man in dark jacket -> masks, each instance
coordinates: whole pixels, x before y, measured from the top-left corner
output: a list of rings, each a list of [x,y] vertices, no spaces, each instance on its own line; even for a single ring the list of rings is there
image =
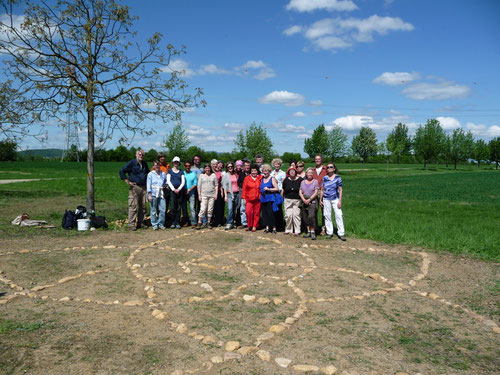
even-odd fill
[[[146,210],[146,192],[147,174],[150,172],[147,164],[144,160],[144,152],[142,149],[138,149],[136,153],[136,158],[129,161],[119,172],[120,178],[126,182],[129,187],[129,194],[128,201],[129,205],[128,216],[128,229],[134,231],[142,227],[142,225]]]

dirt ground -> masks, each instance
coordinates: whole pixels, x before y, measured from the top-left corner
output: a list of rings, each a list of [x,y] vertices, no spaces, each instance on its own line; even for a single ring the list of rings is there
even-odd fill
[[[89,236],[62,238],[39,237],[4,241],[0,246],[0,373],[5,374],[289,374],[306,373],[367,374],[498,374],[500,367],[500,298],[499,265],[462,257],[380,244],[362,240],[311,240],[256,232],[182,229],[155,232],[149,229],[132,233],[98,231]]]

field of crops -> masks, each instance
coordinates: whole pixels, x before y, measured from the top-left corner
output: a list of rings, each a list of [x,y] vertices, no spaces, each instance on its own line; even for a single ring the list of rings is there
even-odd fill
[[[457,171],[436,165],[426,171],[419,165],[402,165],[368,164],[364,166],[352,164],[338,165],[344,182],[344,214],[347,236],[351,236],[438,250],[446,250],[459,254],[474,254],[484,259],[500,260],[500,172],[490,169],[479,170],[473,167],[462,167]],[[44,219],[58,226],[65,208],[73,209],[77,204],[85,204],[86,185],[85,181],[86,167],[85,163],[29,162],[0,163],[0,180],[13,179],[44,179],[37,181],[0,184],[0,237],[36,235],[40,229],[15,228],[9,222],[20,213],[28,212],[33,219]],[[97,163],[95,173],[96,211],[111,220],[127,218],[127,186],[117,176],[122,163]],[[53,236],[65,236],[69,234],[61,229],[52,229]]]

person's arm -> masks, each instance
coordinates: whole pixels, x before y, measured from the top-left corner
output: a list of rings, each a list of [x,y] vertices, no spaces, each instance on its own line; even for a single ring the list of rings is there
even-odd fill
[[[184,174],[181,174],[181,183],[179,187],[177,189],[176,193],[179,193],[183,188],[185,184],[185,178]]]
[[[130,186],[134,186],[135,184],[134,182],[130,182],[127,176],[128,175],[130,174],[131,170],[132,161],[130,161],[125,164],[125,166],[120,170],[119,174],[121,179],[125,181],[126,184]]]
[[[198,197],[198,198],[201,203],[202,199],[201,190],[203,182],[202,181],[202,175],[201,173],[198,177],[197,187]]]
[[[171,175],[169,174],[167,174],[167,184],[171,190],[171,191],[175,191],[175,189],[172,183],[171,182]]]
[[[323,208],[323,203],[324,189],[323,184],[320,190],[320,204]]]
[[[343,190],[342,186],[339,186],[338,191],[339,189],[339,198],[337,206],[340,210],[342,206],[342,200]]]
[[[304,202],[302,203],[308,204],[307,200],[304,196],[303,194],[302,185],[299,190],[299,195],[301,199]]]
[[[212,184],[214,188],[215,192],[214,197],[215,201],[217,198],[219,188],[218,187],[218,180],[216,175],[215,174],[211,174],[215,177],[213,178],[212,179]]]
[[[310,202],[314,200],[318,195],[319,189],[319,185],[317,182],[314,193],[312,195],[309,199]]]

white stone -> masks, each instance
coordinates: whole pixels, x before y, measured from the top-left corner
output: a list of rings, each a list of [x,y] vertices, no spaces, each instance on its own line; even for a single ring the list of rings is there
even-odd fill
[[[266,361],[270,361],[271,357],[270,353],[268,351],[262,350],[258,350],[256,353],[256,354],[261,360]]]
[[[287,368],[290,364],[292,361],[289,359],[278,357],[280,358],[276,358],[275,361],[280,367]]]

